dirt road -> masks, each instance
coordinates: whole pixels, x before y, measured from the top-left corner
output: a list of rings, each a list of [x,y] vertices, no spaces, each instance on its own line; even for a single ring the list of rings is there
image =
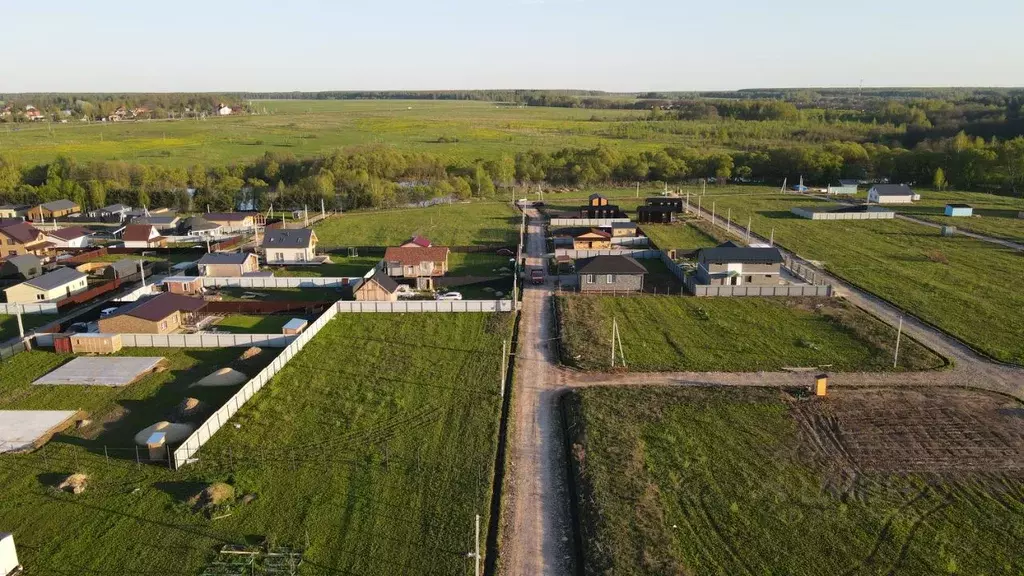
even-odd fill
[[[552,342],[551,285],[547,283],[541,286],[525,285],[516,357],[510,432],[509,465],[506,478],[507,488],[499,570],[502,575],[565,575],[571,572],[571,531],[563,442],[556,396],[563,387]],[[527,233],[527,266],[544,266],[545,234],[543,223],[535,210],[526,210],[530,220]]]
[[[709,372],[600,374],[573,372],[560,367],[555,355],[550,286],[525,286],[516,362],[505,510],[499,569],[502,575],[523,576],[572,573],[572,537],[568,503],[565,454],[556,400],[559,394],[572,387],[603,385],[608,386],[652,385],[809,386],[812,373],[776,372],[742,373]],[[844,298],[895,326],[903,315],[903,331],[954,361],[954,368],[941,371],[906,373],[838,373],[831,376],[832,386],[912,386],[969,387],[1006,393],[1024,401],[1024,369],[992,362],[956,339],[902,312],[891,304],[833,277],[794,255],[795,259],[816,269]],[[536,211],[528,210],[527,266],[542,266],[545,243],[543,223]],[[732,225],[741,237],[745,232],[743,227]],[[724,227],[724,219],[718,217],[718,224]]]

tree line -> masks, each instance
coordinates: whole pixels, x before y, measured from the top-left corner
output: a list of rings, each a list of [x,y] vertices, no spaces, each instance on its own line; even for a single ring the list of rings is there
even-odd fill
[[[878,144],[834,141],[820,146],[765,147],[741,152],[711,151],[685,147],[669,147],[639,152],[625,152],[603,144],[593,148],[565,148],[554,151],[533,150],[489,160],[449,161],[429,153],[401,151],[387,146],[352,148],[300,159],[288,153],[268,152],[254,161],[223,166],[164,167],[115,161],[79,163],[62,156],[47,164],[21,165],[8,156],[0,155],[0,204],[28,204],[68,198],[89,209],[120,202],[135,207],[169,206],[182,211],[231,210],[248,203],[262,210],[273,204],[280,209],[324,204],[331,209],[382,208],[440,198],[488,198],[510,193],[512,187],[543,185],[575,187],[653,182],[675,185],[700,179],[777,185],[787,178],[792,183],[802,176],[808,185],[823,186],[847,178],[959,189],[1002,191],[1015,194],[1024,192],[1024,136],[1005,141],[987,141],[960,133],[952,138],[925,141],[912,150]]]

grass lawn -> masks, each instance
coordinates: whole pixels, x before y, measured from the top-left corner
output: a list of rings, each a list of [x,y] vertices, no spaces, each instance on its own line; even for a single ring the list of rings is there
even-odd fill
[[[645,224],[640,228],[656,247],[663,250],[675,249],[681,251],[685,251],[714,246],[718,244],[715,238],[702,229],[703,222],[680,222],[673,224]]]
[[[331,255],[332,262],[315,266],[270,266],[275,276],[282,277],[363,277],[367,272],[375,267],[380,261],[379,257],[364,256],[354,257],[344,257],[336,255]]]
[[[896,333],[894,329],[839,300],[827,299],[653,297],[645,296],[616,297],[572,295],[557,297],[564,363],[585,370],[608,370],[610,337],[613,318],[617,320],[627,365],[632,371],[768,371],[791,367],[831,366],[833,371],[891,370]],[[900,370],[919,370],[943,366],[943,360],[912,340],[903,338],[900,350]]]
[[[518,244],[518,232],[521,215],[507,204],[500,202],[474,202],[418,208],[347,213],[315,224],[314,229],[323,250],[344,246],[395,246],[415,235],[427,236],[436,246],[464,246],[490,244],[513,245]]]
[[[216,290],[223,300],[231,301],[244,300],[285,301],[318,302],[334,302],[341,299],[341,290],[334,288],[277,288],[273,289],[255,288],[227,288],[223,287]],[[243,294],[258,294],[258,298],[242,298]]]
[[[945,225],[951,225],[961,229],[1017,242],[1024,242],[1024,218],[1018,218],[1018,214],[1024,210],[1024,198],[994,195],[985,193],[945,191],[921,191],[921,200],[905,206],[893,205],[897,212]],[[974,208],[972,217],[947,217],[943,214],[946,203],[966,203]]]
[[[200,463],[174,472],[151,464],[137,468],[133,459],[105,461],[102,449],[86,450],[80,441],[62,436],[33,454],[0,457],[0,515],[13,527],[22,562],[38,574],[165,573],[197,575],[222,545],[251,543],[266,538],[278,545],[306,548],[303,574],[473,574],[465,554],[471,547],[474,514],[480,513],[487,527],[499,411],[498,382],[500,340],[511,335],[510,315],[457,314],[340,315],[231,421],[241,427],[225,426],[200,453]],[[183,501],[214,480],[232,483],[237,494],[256,494],[254,503],[233,505],[228,516],[214,520],[194,510]],[[87,492],[77,496],[53,491],[45,485],[74,470],[90,474]],[[241,349],[223,349],[203,354],[238,355]],[[145,396],[143,388],[125,390],[126,394]]]
[[[884,430],[921,441],[895,451],[881,450],[882,458],[900,452],[915,453],[946,448],[927,434],[943,429],[942,420],[955,412],[966,429],[985,431],[994,419],[1003,428],[1014,426],[1000,410],[1021,410],[1020,405],[1005,398],[960,391],[889,391],[843,391],[823,402],[801,399],[775,389],[677,388],[597,388],[575,391],[566,400],[573,433],[574,476],[579,483],[586,573],[633,576],[675,574],[781,574],[800,576],[852,574],[930,575],[941,574],[1021,574],[1024,562],[1019,552],[1024,545],[1024,487],[1019,474],[992,476],[973,467],[953,472],[904,471],[885,462],[865,462],[857,448],[870,442],[877,448],[886,443]],[[807,433],[832,426],[836,442],[849,448],[854,456],[820,458]],[[984,422],[954,407],[964,404],[984,404]],[[977,445],[1000,442],[987,438],[963,442],[974,457]],[[849,471],[853,460],[852,484],[838,485],[839,471]],[[819,410],[831,416],[816,423],[802,414]],[[943,413],[930,416],[919,405]]]
[[[777,243],[805,258],[821,262],[826,269],[951,333],[977,349],[999,360],[1024,364],[1024,294],[1011,279],[1024,278],[1024,259],[1019,252],[964,237],[943,238],[939,230],[902,220],[850,221],[811,221],[791,215],[790,207],[821,205],[820,200],[790,195],[750,195],[728,194],[715,197],[719,214],[731,207],[734,222],[745,223],[752,216],[753,232],[767,236],[773,228]]]
[[[254,315],[232,314],[225,317],[215,325],[217,330],[234,333],[255,334],[280,334],[283,327],[294,316],[288,315],[268,315],[264,316]]]
[[[115,262],[125,259],[129,259],[137,261],[146,261],[150,262],[165,261],[172,265],[184,262],[191,262],[199,260],[205,253],[205,247],[201,249],[197,248],[193,253],[149,253],[144,255],[130,254],[108,254],[89,258],[89,262]]]
[[[8,315],[0,314],[0,344],[18,336],[19,334],[17,318],[16,315]],[[26,332],[34,328],[42,326],[58,319],[60,315],[56,314],[21,314],[23,328]]]
[[[507,276],[511,278],[514,257],[505,256],[501,256],[494,253],[450,253],[448,276],[483,276],[487,277],[498,276]]]

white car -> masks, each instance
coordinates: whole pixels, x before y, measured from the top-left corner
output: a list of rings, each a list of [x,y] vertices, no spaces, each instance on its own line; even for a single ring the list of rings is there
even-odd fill
[[[435,294],[435,300],[459,300],[459,301],[463,299],[461,293],[457,292],[448,292],[441,294],[442,293]]]
[[[114,307],[110,307],[112,308],[105,308],[101,310],[100,315],[101,318],[105,318],[117,312],[118,308]]]

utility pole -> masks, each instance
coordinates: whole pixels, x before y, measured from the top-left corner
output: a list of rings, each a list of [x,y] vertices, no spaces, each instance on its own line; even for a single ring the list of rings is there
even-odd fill
[[[750,243],[750,230],[752,223],[752,216],[748,216],[748,224],[746,228],[746,244],[749,245]]]
[[[507,360],[507,340],[503,339],[502,344],[501,368],[500,372],[501,376],[500,389],[500,395],[503,399],[504,395],[506,378]]]
[[[475,520],[476,527],[475,546],[475,551],[473,555],[474,559],[475,576],[481,576],[480,551],[480,516],[478,513]]]
[[[706,179],[703,179],[702,182],[702,195],[706,194]]]
[[[716,226],[716,215],[715,217],[716,209],[716,201],[713,201],[712,209],[711,220],[713,226]]]
[[[902,327],[903,320],[903,316],[901,313],[899,320],[897,336],[895,349],[894,354],[894,365],[893,363],[894,370],[897,366],[899,349]]]
[[[24,329],[21,315],[20,311],[16,313],[19,333],[19,338],[24,338]]]
[[[774,229],[772,226],[770,236],[770,246],[774,246]]]
[[[687,190],[686,195],[686,201],[684,214],[689,212],[689,193]]]
[[[702,196],[698,196],[698,206],[697,213],[698,217],[702,216],[701,208],[701,204]]]
[[[727,233],[731,232],[731,208],[732,207],[728,208],[726,223],[726,227]]]
[[[143,260],[139,260],[139,267],[142,284],[143,288],[144,287],[146,286],[145,279],[144,262]]]
[[[641,182],[637,181],[636,186],[636,198],[640,197],[639,196],[640,183]]]
[[[611,367],[614,368],[615,364],[615,337],[617,330],[617,320],[613,317],[613,324],[611,338]]]

